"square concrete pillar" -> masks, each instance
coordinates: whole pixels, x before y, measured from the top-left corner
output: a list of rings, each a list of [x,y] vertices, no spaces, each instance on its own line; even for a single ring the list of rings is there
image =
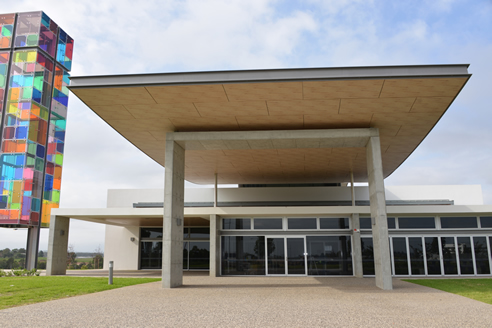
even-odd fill
[[[210,272],[210,276],[215,277],[220,276],[220,262],[221,258],[220,245],[220,217],[214,214],[210,215]]]
[[[29,227],[28,230],[26,250],[26,262],[25,266],[27,270],[31,270],[37,268],[37,260],[39,241],[40,229],[39,225],[34,227]]]
[[[47,261],[46,274],[47,276],[56,275],[66,275],[68,242],[70,218],[52,215],[50,221]]]
[[[376,285],[380,288],[386,290],[392,289],[392,283],[390,257],[385,196],[383,172],[380,141],[380,137],[370,137],[366,149],[366,154],[368,174],[369,190],[372,228],[374,256]]]
[[[359,213],[353,213],[351,217],[351,223],[353,234],[352,236],[353,240],[353,247],[352,251],[354,267],[354,276],[359,278],[363,277],[362,254],[361,240],[360,231],[360,222]]]
[[[163,239],[162,252],[163,256],[162,265],[162,284],[163,288],[171,288],[181,286],[183,281],[183,235],[184,213],[184,174],[185,152],[181,146],[174,142],[173,133],[168,133],[166,139],[165,162],[164,210],[163,227]]]

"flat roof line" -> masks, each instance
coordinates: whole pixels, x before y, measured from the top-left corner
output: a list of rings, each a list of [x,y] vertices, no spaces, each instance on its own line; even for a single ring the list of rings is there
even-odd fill
[[[96,76],[79,76],[71,77],[72,82],[69,88],[103,87],[161,85],[206,84],[237,83],[285,82],[304,81],[360,79],[390,79],[407,78],[466,77],[472,76],[468,72],[469,64],[446,64],[442,65],[421,65],[350,67],[309,68],[248,70],[214,71],[165,73],[135,74]]]

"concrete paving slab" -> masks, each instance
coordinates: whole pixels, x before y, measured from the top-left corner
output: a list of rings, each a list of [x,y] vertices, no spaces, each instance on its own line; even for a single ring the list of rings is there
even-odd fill
[[[162,289],[160,282],[138,285],[92,294],[8,309],[0,311],[0,326],[5,327],[168,327],[384,327],[490,327],[492,323],[492,306],[456,295],[393,279],[394,290],[384,291],[376,287],[374,278],[332,277],[210,277],[203,274],[184,275],[184,287],[172,289]]]

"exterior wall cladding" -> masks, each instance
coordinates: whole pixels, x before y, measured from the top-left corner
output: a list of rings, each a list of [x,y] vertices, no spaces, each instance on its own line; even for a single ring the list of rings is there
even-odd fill
[[[30,12],[0,15],[0,109],[1,113],[0,138],[1,147],[0,160],[1,171],[0,184],[0,225],[13,226],[49,226],[51,209],[59,206],[66,123],[68,99],[69,72],[72,64],[73,40],[52,20],[42,12]]]

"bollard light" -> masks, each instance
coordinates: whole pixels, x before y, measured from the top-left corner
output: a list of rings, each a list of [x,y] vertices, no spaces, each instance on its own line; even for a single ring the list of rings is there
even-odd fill
[[[109,275],[108,284],[111,285],[113,284],[113,266],[114,262],[113,261],[109,261]]]

